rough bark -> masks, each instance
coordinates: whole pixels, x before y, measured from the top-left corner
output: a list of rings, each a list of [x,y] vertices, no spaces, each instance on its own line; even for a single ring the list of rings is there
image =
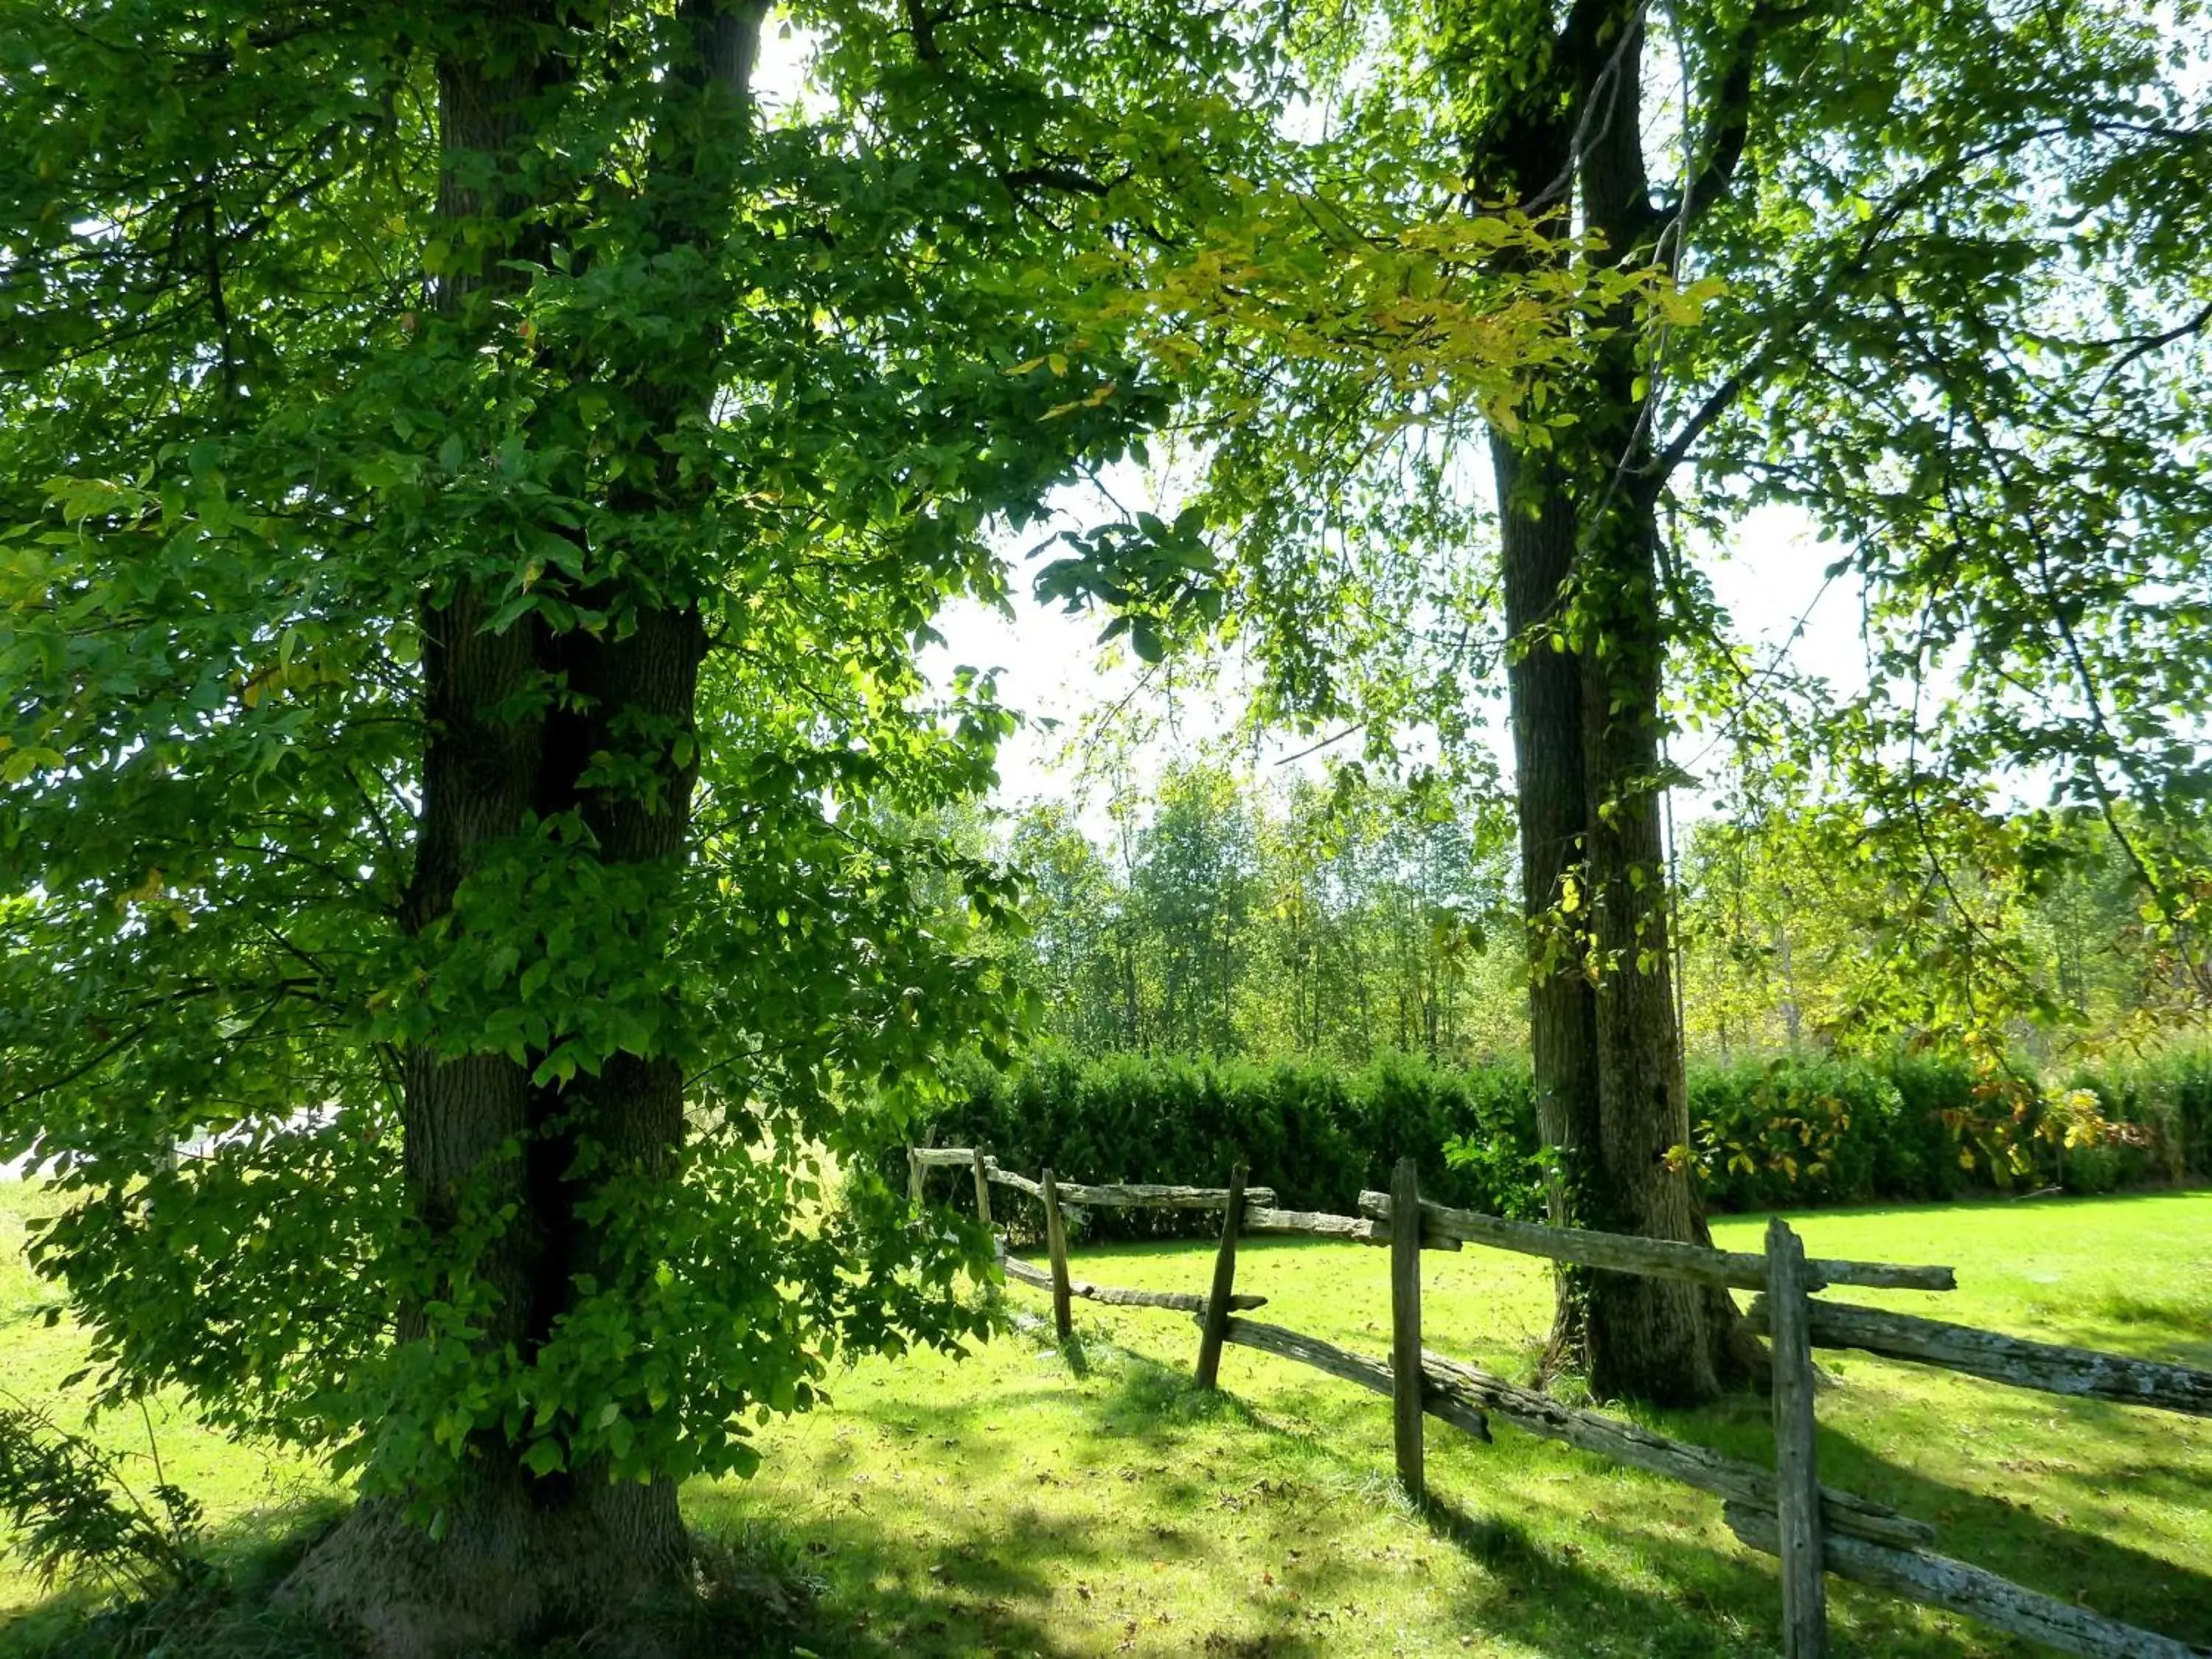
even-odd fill
[[[532,1647],[553,1636],[625,1626],[625,1612],[655,1593],[678,1585],[690,1554],[664,1485],[615,1484],[579,1476],[550,1494],[543,1482],[504,1462],[480,1471],[443,1514],[444,1528],[435,1536],[396,1498],[373,1499],[359,1504],[305,1559],[288,1583],[288,1595],[349,1632],[366,1653],[393,1659],[432,1659]]]
[[[1563,929],[1562,902],[1570,878],[1579,882],[1583,839],[1587,823],[1580,671],[1562,635],[1553,644],[1575,552],[1575,517],[1554,462],[1542,454],[1524,455],[1512,439],[1494,434],[1491,445],[1500,514],[1506,622],[1518,653],[1508,669],[1524,914],[1531,927],[1530,1042],[1538,1130],[1554,1162],[1548,1192],[1549,1218],[1555,1226],[1595,1225],[1577,1194],[1590,1177],[1586,1158],[1598,1142],[1598,1084],[1595,1000],[1573,942]],[[1589,1275],[1562,1267],[1557,1275],[1556,1312],[1544,1366],[1547,1372],[1586,1359]]]
[[[539,1479],[521,1468],[518,1448],[493,1431],[476,1437],[462,1483],[421,1498],[442,1523],[434,1540],[404,1498],[364,1501],[301,1565],[289,1593],[384,1656],[460,1654],[591,1626],[616,1609],[677,1585],[689,1554],[671,1482],[614,1484],[593,1467]],[[479,1272],[499,1292],[480,1340],[527,1355],[551,1328],[571,1292],[572,1275],[591,1266],[567,1170],[579,1126],[632,1167],[665,1171],[680,1136],[680,1078],[669,1063],[617,1055],[588,1095],[532,1088],[526,1067],[494,1053],[445,1059],[418,1048],[404,1055],[404,1170],[415,1212],[434,1236],[452,1227],[461,1193],[514,1207],[515,1220],[490,1248]],[[486,711],[538,672],[544,641],[526,628],[488,634],[466,596],[440,611],[425,664],[429,729],[417,878],[409,902],[417,927],[443,915],[476,847],[520,827],[524,812],[576,777],[576,757],[538,720],[501,720]],[[621,811],[599,813],[612,854],[680,836],[685,788],[653,827],[627,827]],[[397,1337],[404,1342],[423,1335],[421,1312],[403,1310]],[[519,1161],[502,1150],[517,1140],[528,1149]]]
[[[1690,1134],[1683,1044],[1672,982],[1662,809],[1662,692],[1670,625],[1661,584],[1661,542],[1650,437],[1648,370],[1635,330],[1623,326],[1601,350],[1592,371],[1589,453],[1580,480],[1578,574],[1588,836],[1603,1192],[1616,1230],[1710,1245],[1711,1238],[1687,1167],[1671,1150],[1688,1147]],[[1593,1389],[1677,1403],[1703,1400],[1748,1378],[1757,1368],[1756,1352],[1725,1291],[1602,1275],[1593,1286],[1589,1358]],[[1637,6],[1586,8],[1596,27],[1574,55],[1585,138],[1577,162],[1583,210],[1613,258],[1637,264],[1653,258],[1662,228],[1644,166],[1639,108],[1643,11]]]
[[[1595,1007],[1564,903],[1570,881],[1579,884],[1589,812],[1583,760],[1581,674],[1565,629],[1580,529],[1560,452],[1528,447],[1516,434],[1493,426],[1489,444],[1499,515],[1503,588],[1509,637],[1508,686],[1520,839],[1523,909],[1528,921],[1530,1048],[1539,1133],[1552,1158],[1548,1217],[1557,1225],[1590,1225],[1586,1199],[1599,1133]],[[1532,84],[1468,135],[1467,168],[1476,201],[1511,200],[1548,206],[1547,223],[1558,234],[1571,228],[1572,198],[1560,188],[1571,179],[1574,113],[1553,84]],[[1541,1367],[1546,1376],[1588,1360],[1590,1275],[1563,1266],[1556,1273],[1555,1319]],[[1486,54],[1458,67],[1470,82],[1492,74]]]
[[[1532,945],[1531,1042],[1540,1133],[1559,1160],[1551,1206],[1554,1223],[1700,1243],[1711,1242],[1689,1176],[1668,1152],[1690,1139],[1682,1048],[1671,987],[1661,821],[1660,694],[1667,639],[1644,385],[1633,328],[1623,328],[1569,393],[1581,419],[1540,449],[1518,433],[1495,428],[1490,441],[1499,506],[1507,622],[1516,653],[1509,672],[1526,908]],[[1473,138],[1469,172],[1479,190],[1548,205],[1561,234],[1578,214],[1616,260],[1649,262],[1663,221],[1653,205],[1640,152],[1640,9],[1591,0],[1571,7],[1535,86]],[[1563,1273],[1547,1364],[1579,1358],[1596,1393],[1680,1402],[1708,1398],[1753,1370],[1755,1352],[1724,1292],[1665,1280]]]
[[[1656,570],[1656,532],[1648,501],[1624,488],[1593,508],[1582,568],[1583,758],[1589,814],[1585,843],[1598,1097],[1598,1147],[1586,1194],[1590,1207],[1585,1226],[1710,1246],[1711,1236],[1687,1168],[1672,1149],[1687,1147],[1691,1135],[1682,1043],[1672,988],[1662,804],[1659,702],[1666,634]],[[1622,1393],[1674,1403],[1706,1399],[1749,1376],[1753,1363],[1726,1293],[1677,1281],[1599,1273],[1592,1280],[1587,1354],[1592,1387],[1602,1398]]]
[[[696,606],[601,590],[578,596],[627,623],[602,635],[553,635],[533,617],[493,633],[486,593],[466,580],[441,600],[424,599],[422,793],[416,867],[402,921],[416,934],[451,916],[457,890],[489,848],[555,814],[574,814],[605,863],[676,865],[689,836],[696,689],[705,632]],[[288,1595],[357,1635],[374,1655],[438,1656],[534,1644],[555,1633],[623,1627],[638,1602],[682,1588],[690,1557],[671,1480],[614,1482],[602,1465],[534,1476],[520,1463],[521,1448],[493,1426],[472,1437],[458,1480],[428,1491],[362,1502],[307,1556],[289,1583]],[[419,1048],[403,1055],[404,1166],[410,1203],[433,1237],[452,1229],[464,1190],[514,1213],[477,1268],[499,1295],[478,1340],[487,1352],[510,1350],[526,1362],[572,1305],[577,1276],[600,1272],[595,1232],[578,1221],[579,1206],[612,1179],[672,1180],[682,1154],[684,1079],[673,1059],[622,1053],[566,1085],[533,1085],[531,1065],[491,1052],[447,1058]],[[446,155],[511,155],[523,143],[532,100],[560,74],[556,8],[494,0],[481,9],[475,53],[439,64],[441,138]],[[471,190],[450,164],[441,182],[440,217],[477,230],[482,263],[441,280],[436,307],[455,319],[484,284],[518,281],[509,259],[536,256],[538,231],[501,232],[530,203]],[[742,99],[762,7],[685,6],[697,33],[698,78],[671,96],[723,84]],[[712,374],[694,335],[690,360],[641,367],[641,410],[665,428],[702,399]],[[705,180],[682,179],[663,226],[672,235],[702,204]],[[599,785],[608,754],[639,763],[647,784]],[[422,1313],[403,1310],[396,1335],[402,1343],[424,1334]],[[611,506],[645,510],[665,483]]]

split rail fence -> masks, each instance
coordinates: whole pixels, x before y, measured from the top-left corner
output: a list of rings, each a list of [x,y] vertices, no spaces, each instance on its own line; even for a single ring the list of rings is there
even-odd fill
[[[1826,1651],[1826,1573],[1851,1579],[2092,1659],[2206,1659],[2212,1649],[2123,1623],[1934,1553],[1935,1528],[1884,1505],[1820,1483],[1815,1448],[1813,1347],[1851,1348],[2042,1391],[2212,1417],[2212,1372],[2037,1341],[1814,1297],[1833,1285],[1950,1291],[1957,1287],[1952,1267],[1807,1258],[1796,1234],[1778,1217],[1770,1222],[1763,1255],[1507,1220],[1422,1200],[1412,1159],[1397,1164],[1390,1193],[1362,1193],[1358,1216],[1276,1209],[1272,1188],[1247,1186],[1241,1165],[1225,1187],[1060,1182],[1048,1167],[1035,1180],[1002,1168],[980,1148],[908,1148],[909,1196],[919,1205],[931,1169],[954,1167],[971,1173],[979,1218],[992,1224],[991,1186],[1005,1185],[1040,1200],[1044,1212],[1047,1267],[998,1250],[1007,1278],[1050,1292],[1057,1334],[1071,1335],[1073,1299],[1191,1312],[1200,1325],[1195,1380],[1216,1388],[1224,1345],[1243,1345],[1312,1366],[1391,1400],[1397,1476],[1414,1502],[1425,1499],[1423,1417],[1434,1417],[1488,1443],[1491,1418],[1718,1496],[1728,1526],[1744,1544],[1781,1559],[1785,1659],[1820,1659]],[[1574,1408],[1422,1346],[1419,1251],[1456,1249],[1471,1242],[1593,1270],[1662,1277],[1757,1293],[1747,1316],[1772,1347],[1775,1467],[1771,1471],[1602,1413]],[[1393,1343],[1387,1362],[1244,1316],[1267,1299],[1235,1291],[1237,1242],[1243,1234],[1298,1234],[1389,1248]],[[1217,1209],[1224,1217],[1211,1289],[1205,1294],[1100,1286],[1070,1276],[1062,1206]]]

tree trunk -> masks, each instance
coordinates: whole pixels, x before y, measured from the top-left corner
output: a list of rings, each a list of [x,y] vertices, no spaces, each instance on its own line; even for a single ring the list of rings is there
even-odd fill
[[[1711,1240],[1685,1163],[1669,1153],[1690,1140],[1685,1071],[1672,992],[1660,810],[1658,699],[1665,641],[1648,508],[1630,499],[1579,504],[1551,456],[1525,453],[1497,435],[1492,449],[1501,503],[1507,618],[1518,655],[1508,669],[1525,908],[1531,932],[1530,1030],[1539,1131],[1554,1161],[1549,1205],[1553,1223],[1700,1243]],[[1745,1376],[1749,1358],[1726,1295],[1662,1280],[1562,1271],[1547,1369],[1572,1359],[1587,1366],[1594,1392],[1675,1402],[1707,1398]],[[1552,635],[1573,584],[1573,638]]]
[[[1660,580],[1659,484],[1652,474],[1647,360],[1632,315],[1623,313],[1594,362],[1579,483],[1577,583],[1601,1130],[1601,1189],[1616,1231],[1710,1244],[1711,1239],[1687,1158],[1690,1134],[1682,1034],[1673,991],[1668,875],[1662,831],[1662,696],[1670,625]],[[1727,1292],[1668,1280],[1598,1274],[1592,1286],[1589,1356],[1592,1389],[1678,1404],[1705,1400],[1753,1374],[1759,1352]],[[1640,102],[1644,11],[1631,0],[1620,0],[1578,54],[1577,99],[1588,126],[1577,165],[1583,213],[1613,260],[1642,264],[1655,258],[1664,216],[1654,206],[1644,161]]]
[[[356,1637],[367,1653],[392,1659],[433,1659],[534,1647],[556,1635],[629,1626],[624,1614],[656,1593],[678,1587],[690,1554],[668,1483],[617,1483],[575,1476],[558,1498],[517,1467],[503,1463],[475,1472],[465,1495],[440,1515],[444,1528],[435,1535],[397,1498],[362,1502],[304,1560],[287,1584],[287,1595]]]
[[[1794,969],[1793,940],[1787,921],[1777,924],[1775,934],[1778,963],[1783,976],[1784,990],[1783,1009],[1789,1051],[1794,1058],[1801,1050],[1802,1044],[1802,1008]]]
[[[1648,503],[1624,491],[1588,536],[1582,562],[1583,752],[1589,818],[1585,842],[1598,1079],[1598,1151],[1590,1225],[1610,1231],[1705,1243],[1711,1242],[1686,1158],[1690,1132],[1683,1048],[1673,988],[1662,811],[1659,703],[1667,643],[1662,602],[1657,589],[1656,523]],[[1747,1376],[1748,1348],[1726,1292],[1661,1279],[1599,1273],[1592,1277],[1588,1354],[1592,1389],[1602,1398],[1623,1393],[1672,1404],[1708,1399]]]
[[[647,611],[619,643],[574,634],[556,641],[526,625],[488,634],[472,599],[434,612],[424,669],[430,733],[410,923],[417,929],[446,915],[472,848],[522,828],[525,812],[574,811],[596,839],[602,862],[672,861],[681,856],[689,822],[692,769],[644,752],[626,729],[641,716],[688,734],[702,639],[696,612]],[[364,1501],[301,1565],[289,1592],[384,1656],[459,1654],[593,1626],[646,1597],[677,1589],[690,1555],[672,1481],[615,1483],[601,1466],[535,1477],[520,1465],[521,1447],[495,1424],[473,1435],[457,1483],[403,1498]],[[487,1203],[514,1212],[477,1267],[499,1296],[478,1340],[488,1352],[510,1347],[526,1362],[571,1304],[576,1276],[601,1270],[576,1206],[609,1179],[672,1179],[682,1139],[682,1073],[672,1060],[615,1054],[596,1079],[581,1074],[567,1085],[533,1085],[527,1067],[495,1053],[443,1059],[419,1048],[405,1054],[403,1115],[406,1181],[416,1216],[436,1238]],[[503,693],[535,684],[545,672],[565,673],[578,713],[520,721],[493,713]],[[657,772],[655,794],[579,787],[594,755],[627,750]],[[403,1311],[398,1340],[421,1340],[428,1329],[421,1310]],[[586,1138],[600,1155],[579,1176],[575,1154]],[[423,1509],[436,1514],[438,1537],[425,1529]]]
[[[1550,457],[1523,454],[1504,435],[1493,435],[1491,444],[1500,516],[1507,624],[1516,650],[1508,672],[1524,912],[1528,922],[1530,1043],[1538,1131],[1551,1159],[1547,1212],[1554,1225],[1588,1225],[1601,1208],[1590,1156],[1599,1143],[1597,1054],[1595,1002],[1565,904],[1570,881],[1579,886],[1587,812],[1580,671],[1574,653],[1547,632],[1558,623],[1576,549],[1573,513]],[[1558,1268],[1555,1318],[1543,1365],[1546,1374],[1588,1359],[1588,1273]]]
[[[492,603],[481,586],[464,581],[443,605],[424,601],[422,793],[416,872],[405,902],[404,927],[417,936],[451,917],[458,889],[488,850],[564,814],[580,823],[600,864],[653,866],[672,882],[687,848],[696,763],[695,697],[705,634],[697,608],[605,587],[577,595],[586,607],[625,617],[626,627],[554,635],[532,615],[495,634],[485,626]],[[523,1445],[495,1420],[471,1434],[456,1479],[422,1491],[363,1501],[300,1565],[287,1595],[361,1636],[378,1656],[455,1656],[629,1622],[638,1602],[682,1588],[690,1558],[672,1480],[614,1481],[603,1464],[534,1475],[520,1461]],[[676,1179],[683,1138],[683,1075],[674,1059],[618,1052],[565,1084],[533,1084],[532,1066],[491,1051],[449,1058],[420,1048],[403,1055],[404,1170],[413,1214],[434,1241],[487,1205],[514,1216],[474,1265],[497,1296],[477,1339],[481,1351],[530,1360],[574,1304],[579,1276],[613,1277],[578,1208],[611,1182]],[[480,57],[439,64],[441,133],[450,167],[441,185],[441,219],[471,223],[483,252],[476,270],[442,279],[436,299],[445,318],[461,319],[477,289],[519,279],[504,260],[543,254],[526,231],[501,240],[526,203],[473,191],[450,165],[459,155],[513,155],[531,100],[560,72],[556,17],[528,5],[489,6]],[[744,97],[760,5],[684,7],[697,33],[698,79],[671,93]],[[641,415],[663,431],[705,405],[712,353],[645,368],[631,386]],[[423,1308],[403,1309],[396,1334],[402,1344],[431,1334]],[[671,488],[666,477],[609,505],[643,512]],[[695,170],[671,188],[703,200],[708,188]],[[610,914],[602,925],[653,927],[651,916]]]
[[[1660,701],[1668,635],[1657,567],[1659,544],[1636,319],[1625,313],[1569,397],[1581,420],[1545,449],[1494,428],[1490,443],[1499,504],[1507,620],[1515,653],[1509,680],[1531,963],[1531,1040],[1540,1129],[1558,1164],[1550,1199],[1554,1222],[1670,1239],[1710,1242],[1686,1161],[1668,1155],[1689,1140],[1683,1051],[1672,990],[1661,822]],[[1480,193],[1550,204],[1549,227],[1564,236],[1577,217],[1601,237],[1603,252],[1563,255],[1648,264],[1663,217],[1653,210],[1640,149],[1641,8],[1595,0],[1573,8],[1536,84],[1475,137],[1468,170]],[[1594,1392],[1678,1403],[1708,1398],[1747,1374],[1752,1349],[1726,1294],[1626,1275],[1563,1273],[1547,1365],[1572,1356],[1586,1364]]]

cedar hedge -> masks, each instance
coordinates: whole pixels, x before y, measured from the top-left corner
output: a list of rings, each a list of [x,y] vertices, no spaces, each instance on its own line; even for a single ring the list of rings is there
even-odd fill
[[[1046,1164],[1069,1180],[1220,1183],[1240,1158],[1283,1207],[1352,1212],[1361,1190],[1383,1188],[1401,1155],[1416,1158],[1424,1191],[1444,1204],[1520,1218],[1541,1218],[1546,1170],[1525,1066],[1441,1066],[1417,1058],[1389,1055],[1354,1069],[1319,1061],[1082,1054],[1044,1045],[1007,1070],[969,1058],[954,1065],[949,1091],[913,1129],[932,1145],[982,1146],[1008,1168],[1034,1176]],[[2182,1053],[2118,1070],[1991,1087],[1960,1063],[1908,1054],[1885,1060],[1825,1058],[1694,1066],[1689,1078],[1695,1158],[1708,1207],[1714,1212],[1893,1200],[1927,1200],[2052,1187],[2084,1194],[2212,1176],[2212,1054]],[[1203,1213],[1110,1210],[1070,1218],[1091,1238],[1124,1238],[1209,1231],[1215,1224]],[[969,1207],[967,1184],[939,1176],[930,1189],[937,1200]],[[2111,1129],[2064,1133],[2093,1107]],[[904,1182],[902,1150],[885,1147],[885,1176]]]

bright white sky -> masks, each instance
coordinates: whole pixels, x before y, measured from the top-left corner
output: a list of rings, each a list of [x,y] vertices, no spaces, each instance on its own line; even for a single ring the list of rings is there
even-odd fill
[[[1038,797],[1070,797],[1081,792],[1081,755],[1068,752],[1085,720],[1127,699],[1137,681],[1123,653],[1103,652],[1096,643],[1103,616],[1066,616],[1057,607],[1040,607],[1027,598],[1033,565],[1014,571],[1014,614],[1011,618],[971,601],[951,606],[938,621],[947,644],[927,653],[924,666],[942,684],[957,665],[1000,671],[1000,698],[1031,722],[1000,750],[999,805],[1010,805]],[[1864,682],[1855,588],[1844,582],[1826,584],[1825,572],[1837,551],[1819,544],[1800,514],[1765,508],[1745,520],[1728,556],[1708,566],[1717,596],[1735,619],[1738,636],[1758,649],[1760,661],[1786,646],[1796,668],[1854,690]],[[1174,733],[1153,740],[1137,757],[1140,779],[1227,729],[1237,717],[1235,707],[1185,707]],[[1071,491],[1064,503],[1063,525],[1094,522],[1109,512],[1093,495]],[[1261,753],[1269,763],[1308,746],[1311,739],[1285,738]],[[1014,559],[1050,532],[1048,526],[1027,532],[1007,550]],[[1695,817],[1707,804],[1693,791],[1677,799],[1677,813]],[[1493,748],[1510,775],[1510,744],[1502,729],[1493,733]],[[1124,505],[1146,504],[1143,490],[1116,490]],[[1676,758],[1696,769],[1693,739]]]
[[[1082,792],[1082,756],[1068,752],[1086,720],[1128,698],[1136,679],[1127,662],[1109,668],[1096,642],[1103,617],[1069,617],[1027,599],[1034,566],[1014,570],[1014,614],[1009,617],[972,602],[951,606],[936,623],[947,644],[927,653],[924,665],[941,685],[957,665],[1000,671],[1000,696],[1031,722],[1001,749],[998,804],[1009,805],[1044,796],[1070,797]],[[1729,555],[1708,570],[1719,600],[1735,618],[1739,637],[1765,653],[1780,647],[1807,621],[1790,653],[1798,668],[1854,689],[1864,681],[1854,592],[1844,582],[1822,589],[1833,550],[1819,546],[1802,514],[1765,509],[1745,521]],[[1064,492],[1060,521],[1008,539],[1005,550],[1012,561],[1057,529],[1093,525],[1142,505],[1161,509],[1161,489],[1133,469],[1122,468],[1109,479],[1120,510],[1091,489]],[[787,109],[804,97],[809,38],[774,19],[765,31],[754,82],[763,105]],[[1137,756],[1140,783],[1164,763],[1228,730],[1237,718],[1235,707],[1195,708],[1180,707],[1175,727]],[[1285,739],[1261,759],[1278,759],[1308,747],[1310,739]],[[1492,738],[1501,763],[1510,774],[1510,746],[1501,729]],[[1677,799],[1677,813],[1697,814],[1705,803],[1695,795]],[[1675,757],[1694,766],[1692,754]]]

